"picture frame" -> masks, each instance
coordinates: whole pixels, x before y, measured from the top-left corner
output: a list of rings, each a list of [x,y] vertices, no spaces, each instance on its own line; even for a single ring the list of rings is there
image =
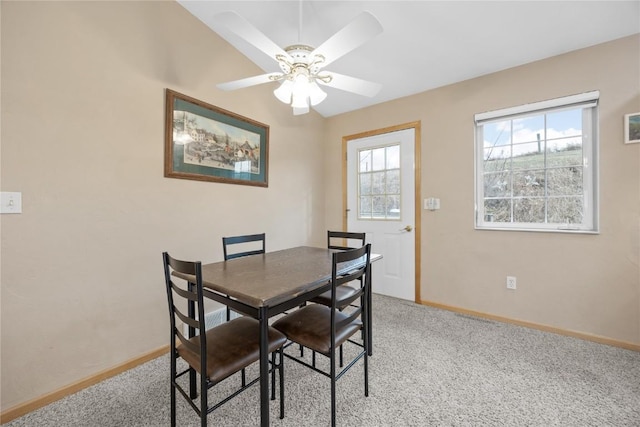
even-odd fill
[[[264,187],[268,187],[268,164],[269,126],[172,90],[167,88],[166,92],[164,177]]]
[[[625,115],[624,124],[625,144],[640,143],[640,112],[634,113]]]

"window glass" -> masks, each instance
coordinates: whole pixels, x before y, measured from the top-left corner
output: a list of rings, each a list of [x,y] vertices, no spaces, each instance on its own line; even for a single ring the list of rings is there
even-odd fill
[[[372,170],[376,171],[385,169],[385,149],[383,148],[378,148],[370,151],[372,151]]]
[[[400,169],[400,149],[399,145],[392,146],[386,147],[386,169]]]
[[[359,152],[359,171],[362,172],[368,172],[372,170],[371,161],[371,150],[364,150]]]
[[[476,228],[554,231],[577,231],[592,232],[597,231],[597,99],[580,103],[573,102],[566,105],[556,101],[552,108],[540,109],[528,113],[517,107],[518,114],[510,113],[501,118],[498,113],[489,119],[479,120],[476,124]]]
[[[388,170],[386,173],[386,192],[389,194],[400,194],[400,169],[396,170]]]
[[[364,219],[401,220],[400,177],[400,144],[394,144],[372,149],[360,150],[358,154],[359,158],[358,181],[358,192],[359,198],[358,217]]]

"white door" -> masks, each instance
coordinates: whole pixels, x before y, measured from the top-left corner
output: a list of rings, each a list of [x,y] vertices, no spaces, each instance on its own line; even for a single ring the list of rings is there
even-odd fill
[[[372,252],[382,254],[383,258],[372,265],[372,291],[376,293],[413,301],[416,299],[415,276],[415,153],[415,128],[403,129],[347,141],[347,231],[366,232],[367,242],[372,244]]]

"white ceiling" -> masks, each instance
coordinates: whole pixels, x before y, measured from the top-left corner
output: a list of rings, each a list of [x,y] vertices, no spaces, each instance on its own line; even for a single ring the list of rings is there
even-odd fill
[[[178,2],[266,72],[280,71],[276,61],[223,28],[217,28],[211,23],[213,15],[228,10],[236,11],[282,48],[301,42],[315,48],[365,10],[374,14],[384,27],[383,33],[329,65],[326,70],[380,83],[384,86],[373,99],[323,86],[329,96],[314,109],[324,117],[328,117],[542,59],[640,32],[640,1],[374,1],[302,1],[302,31],[299,39],[299,1],[206,1],[178,0]],[[248,69],[247,75],[229,75],[225,82],[260,74]],[[279,102],[274,96],[269,102]]]

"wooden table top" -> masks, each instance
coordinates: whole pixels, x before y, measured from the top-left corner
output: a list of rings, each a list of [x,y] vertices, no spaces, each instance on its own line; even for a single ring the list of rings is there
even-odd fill
[[[262,254],[202,265],[203,287],[232,297],[253,307],[270,307],[316,289],[327,284],[331,277],[332,265],[332,250],[321,248],[303,246]],[[177,274],[175,275],[187,280],[193,280],[192,276]],[[371,255],[371,261],[381,259],[381,255]]]

